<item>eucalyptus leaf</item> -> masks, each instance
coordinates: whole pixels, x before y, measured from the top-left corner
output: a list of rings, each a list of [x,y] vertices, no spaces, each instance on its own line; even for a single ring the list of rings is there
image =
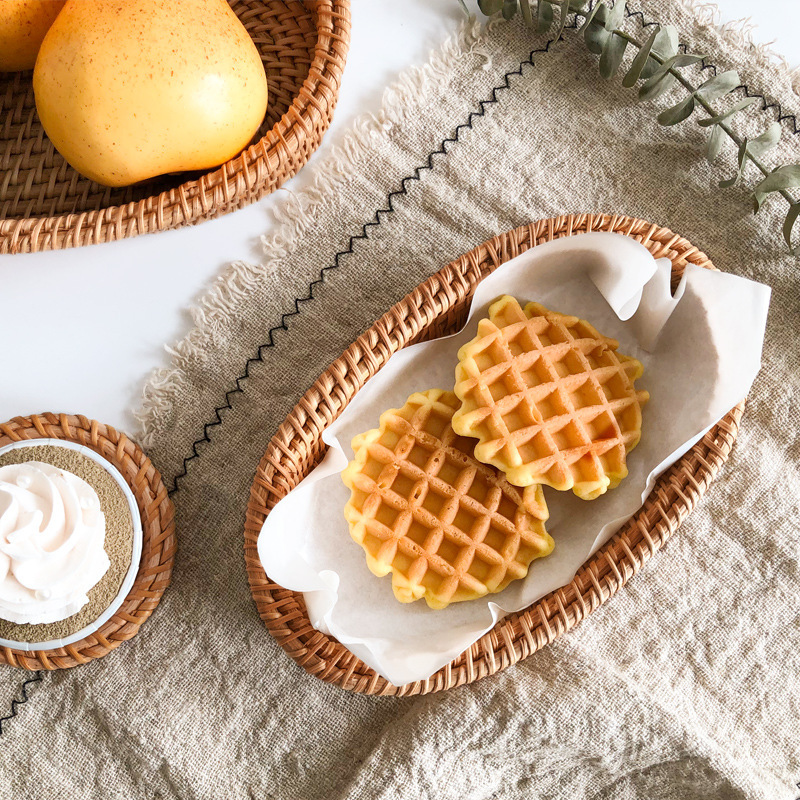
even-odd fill
[[[700,97],[708,102],[712,102],[728,94],[741,84],[738,73],[734,70],[730,70],[716,75],[712,77],[699,86],[695,93],[697,97]]]
[[[605,8],[605,2],[599,2],[592,7],[586,16],[583,23],[578,30],[578,32],[583,32],[591,25],[596,15],[597,17]],[[601,19],[605,19],[604,14]]]
[[[777,144],[782,134],[782,128],[779,122],[773,122],[763,133],[750,141],[748,149],[750,153],[759,158],[765,154],[770,149]]]
[[[800,164],[793,164],[780,167],[771,173],[760,182],[754,189],[755,211],[759,211],[764,201],[768,194],[786,189],[800,187]]]
[[[587,0],[570,0],[569,5],[569,10],[579,11],[579,12],[583,11],[587,3]]]
[[[514,17],[517,11],[517,0],[504,0],[502,11],[502,15],[504,19],[509,20]]]
[[[796,251],[792,246],[792,234],[793,228],[797,219],[800,214],[800,203],[796,202],[791,204],[782,229],[784,238],[793,256],[796,255]]]
[[[614,4],[606,16],[604,23],[605,27],[608,32],[612,32],[618,29],[624,20],[625,4],[624,0],[615,0]]]
[[[601,54],[609,37],[609,33],[605,27],[606,21],[608,17],[608,9],[605,2],[600,2],[590,11],[582,28],[585,42],[589,51],[597,55]]]
[[[601,54],[611,36],[611,34],[602,26],[593,22],[584,32],[584,40],[590,52],[594,54]]]
[[[679,46],[679,36],[676,26],[668,24],[661,27],[661,35],[657,38],[654,46],[654,50],[659,56],[666,57],[670,57],[677,54]]]
[[[504,0],[478,0],[478,5],[481,12],[486,16],[490,16],[496,13],[502,9],[504,5]]]
[[[664,126],[669,126],[677,124],[688,118],[692,113],[695,107],[695,100],[694,93],[690,95],[675,105],[661,112],[657,117],[657,121]]]
[[[692,65],[700,62],[707,56],[704,54],[691,54],[687,53],[685,54],[679,54],[671,58],[672,66],[676,68],[680,68]]]
[[[723,113],[712,117],[701,119],[698,124],[703,127],[707,127],[718,124],[739,111],[753,104],[757,98],[751,97],[740,101]]]
[[[658,66],[658,67],[644,83],[642,89],[649,90],[652,85],[661,80],[662,77],[667,74],[673,69],[699,62],[704,57],[697,55],[679,54],[671,57]]]
[[[531,9],[530,4],[530,0],[519,0],[521,14],[525,23],[529,27],[533,27],[533,21]],[[541,0],[539,0],[539,4],[541,7]]]
[[[628,71],[624,77],[622,83],[624,87],[629,88],[633,87],[642,74],[655,40],[659,32],[660,28],[656,27],[641,48],[634,58]]]
[[[720,188],[729,188],[735,186],[741,178],[744,170],[744,167],[748,158],[748,140],[745,138],[739,147],[737,159],[738,163],[738,168],[736,174],[730,179],[719,182]]]
[[[659,28],[652,47],[652,51],[655,55],[659,56],[662,61],[672,57],[678,52],[678,33],[676,28],[670,24]],[[647,62],[641,73],[641,78],[650,78],[659,66],[659,62],[655,58],[650,58]]]
[[[643,85],[639,90],[638,98],[640,101],[655,100],[662,96],[671,90],[675,84],[675,80],[672,75],[666,74],[661,76],[650,84],[650,78],[647,85]]]
[[[560,11],[560,18],[558,32],[556,36],[556,40],[560,39],[565,29],[568,15],[573,6],[574,0],[561,0]]]
[[[616,74],[622,61],[628,43],[626,39],[614,33],[609,33],[609,37],[603,49],[599,64],[599,69],[601,76],[605,79],[610,79]]]
[[[709,136],[706,151],[706,157],[709,162],[715,161],[721,151],[723,142],[724,132],[719,126],[712,126]]]
[[[537,11],[537,33],[543,33],[550,29],[553,22],[554,16],[552,5],[544,0],[539,0]]]

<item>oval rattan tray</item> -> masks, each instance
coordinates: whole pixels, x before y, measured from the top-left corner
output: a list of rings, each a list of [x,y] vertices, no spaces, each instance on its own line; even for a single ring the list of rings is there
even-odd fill
[[[571,215],[539,221],[493,238],[443,268],[396,305],[345,351],[306,393],[269,443],[252,484],[245,525],[245,560],[252,593],[260,615],[275,638],[298,664],[320,679],[357,692],[386,695],[424,694],[465,684],[502,670],[564,634],[618,591],[664,543],[694,507],[727,458],[737,434],[743,403],[733,409],[695,446],[660,477],[645,504],[611,540],[584,564],[571,582],[520,612],[507,616],[464,653],[428,679],[398,687],[390,684],[331,637],[311,628],[302,596],[270,581],[258,559],[257,536],[270,509],[309,473],[325,453],[321,434],[371,376],[375,374],[394,352],[411,343],[455,332],[465,321],[468,302],[480,280],[506,261],[542,242],[589,231],[611,231],[633,237],[657,257],[669,257],[673,266],[673,280],[677,282],[687,262],[714,269],[708,258],[689,242],[667,229],[645,221],[618,215]]]
[[[269,102],[266,117],[250,145],[234,159],[207,173],[180,173],[120,189],[109,189],[82,177],[65,162],[46,137],[36,113],[30,72],[0,74],[0,254],[57,249],[108,241],[193,224],[240,208],[279,188],[288,179],[295,175],[317,148],[333,117],[349,43],[350,27],[350,0],[229,0],[232,7],[253,38],[261,54],[268,80]]]
[[[133,586],[120,607],[98,630],[81,640],[65,647],[27,652],[7,647],[0,647],[0,663],[32,670],[44,669],[49,670],[69,668],[103,656],[134,636],[156,607],[170,582],[176,549],[174,509],[160,474],[138,445],[113,428],[82,416],[46,413],[27,417],[17,417],[0,425],[0,447],[17,441],[53,438],[70,441],[92,449],[116,467],[130,486],[141,514],[143,539],[141,560]]]

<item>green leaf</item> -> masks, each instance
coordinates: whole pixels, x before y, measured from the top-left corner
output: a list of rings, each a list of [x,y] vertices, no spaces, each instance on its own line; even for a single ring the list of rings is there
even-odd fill
[[[570,0],[569,5],[569,10],[579,11],[583,11],[586,5],[587,0]]]
[[[654,47],[654,51],[660,56],[666,58],[677,54],[679,45],[679,36],[676,26],[668,25],[662,26],[660,35],[656,40]]]
[[[553,22],[554,16],[552,5],[544,0],[539,0],[537,11],[537,33],[543,33],[549,30]]]
[[[712,126],[709,136],[706,151],[706,157],[709,162],[715,161],[721,150],[724,139],[723,140],[724,131],[718,126]]]
[[[777,144],[782,134],[782,128],[779,122],[773,122],[764,132],[754,139],[750,140],[748,149],[751,154],[757,157],[761,157],[770,149]]]
[[[661,60],[665,60],[677,54],[678,50],[678,33],[676,28],[670,24],[659,28],[652,48],[652,52],[660,57]],[[641,73],[641,77],[645,79],[651,77],[660,64],[654,58],[649,59]]]
[[[791,243],[793,227],[800,213],[800,203],[796,202],[791,204],[783,226],[783,236],[793,256],[797,254]]]
[[[754,97],[750,97],[738,102],[731,108],[719,115],[707,118],[701,119],[698,124],[702,127],[707,127],[718,124],[739,111],[753,104],[758,99]]]
[[[622,61],[626,47],[628,43],[626,39],[611,32],[602,52],[599,64],[599,69],[601,76],[605,79],[610,79],[616,74]]]
[[[662,126],[669,126],[677,124],[688,118],[692,113],[695,107],[695,102],[694,93],[690,95],[675,105],[663,111],[658,115],[657,120]]]
[[[689,67],[693,64],[696,64],[704,59],[705,55],[697,55],[694,53],[677,53],[679,54],[667,59],[659,68],[659,70],[665,70],[668,72],[672,69],[679,69],[682,67]]]
[[[712,77],[699,86],[695,93],[697,97],[700,97],[708,102],[712,102],[728,94],[741,84],[738,73],[734,70],[730,70]]]
[[[597,24],[593,24],[588,27],[584,33],[584,40],[590,52],[594,54],[601,54],[611,35],[605,28]]]
[[[604,25],[607,31],[612,32],[620,27],[624,19],[625,4],[624,0],[615,0],[614,5],[608,13],[606,17]]]
[[[657,77],[650,77],[639,90],[639,101],[645,101],[659,98],[670,90],[675,85],[675,81],[674,77],[668,74],[662,74]]]
[[[780,167],[771,173],[760,182],[754,189],[755,211],[759,211],[767,195],[774,192],[792,188],[800,187],[800,164],[793,164]]]
[[[737,160],[738,162],[738,166],[737,173],[730,179],[719,182],[719,188],[729,188],[734,186],[738,183],[742,176],[746,162],[748,158],[748,141],[746,137],[739,147]]]
[[[561,0],[560,13],[560,18],[558,32],[556,36],[556,40],[560,39],[566,27],[567,17],[574,2],[574,0]]]
[[[596,12],[593,17],[591,11],[587,19],[592,19],[588,24],[584,24],[583,30],[585,43],[590,52],[597,55],[601,54],[610,35],[605,26],[608,14],[608,10],[604,2],[601,2],[592,10]]]
[[[530,4],[530,0],[519,0],[521,14],[525,23],[529,27],[533,27],[533,22],[531,9]],[[540,6],[543,0],[539,0],[539,4]]]
[[[782,131],[780,124],[776,122],[770,125],[762,134],[752,140],[744,139],[739,148],[738,155],[738,171],[732,178],[719,183],[720,188],[728,188],[736,185],[742,177],[747,160],[754,157],[758,158],[778,142]],[[716,131],[719,126],[713,126]]]
[[[605,9],[605,2],[598,2],[589,12],[586,16],[582,25],[578,30],[578,32],[583,32],[593,23],[594,19],[601,11]],[[602,20],[606,19],[603,15]]]
[[[702,61],[707,56],[704,54],[691,54],[688,53],[684,54],[678,54],[670,59],[673,67],[678,68],[689,66]]]
[[[504,5],[504,0],[478,0],[478,5],[481,12],[486,16],[490,16],[496,13],[502,9]]]
[[[664,61],[652,74],[647,81],[654,81],[671,70],[691,65],[700,61],[705,57],[701,55],[683,54],[677,54]]]
[[[656,27],[634,58],[628,71],[624,77],[622,83],[624,87],[629,88],[633,87],[641,75],[656,38],[660,29]]]
[[[469,10],[466,5],[465,0],[458,0],[466,16],[469,18],[470,14]]]
[[[502,15],[504,19],[509,20],[514,17],[517,11],[517,0],[504,0],[502,11]]]

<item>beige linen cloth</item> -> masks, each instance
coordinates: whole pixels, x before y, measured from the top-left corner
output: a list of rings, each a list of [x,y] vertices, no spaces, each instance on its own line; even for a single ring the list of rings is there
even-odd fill
[[[0,739],[0,796],[18,798],[424,798],[474,800],[493,798],[671,798],[794,800],[800,791],[800,532],[799,527],[800,261],[789,256],[779,234],[785,201],[773,198],[757,218],[743,189],[718,190],[716,184],[735,169],[731,150],[713,167],[703,160],[704,134],[694,121],[666,130],[655,123],[656,103],[636,104],[633,92],[599,77],[595,58],[569,30],[564,41],[535,56],[489,106],[407,189],[353,247],[277,333],[245,385],[192,462],[176,496],[180,545],[173,585],[137,638],[92,665],[45,676]],[[672,227],[707,252],[719,268],[771,284],[774,289],[762,371],[751,394],[735,452],[706,497],[673,539],[624,590],[568,635],[504,673],[447,693],[407,699],[361,697],[327,686],[293,664],[261,624],[248,591],[242,551],[245,504],[257,462],[276,427],[321,370],[388,307],[443,264],[488,238],[532,219],[579,211],[619,211]],[[174,350],[174,368],[153,378],[142,415],[152,458],[170,481],[250,357],[323,269],[398,188],[524,59],[547,42],[515,24],[498,24],[487,33],[470,27],[387,92],[381,114],[361,120],[335,153],[316,163],[316,186],[282,201],[278,231],[266,241],[262,265],[232,265],[195,312],[196,328]],[[792,111],[800,106],[786,70],[736,36],[708,26],[708,11],[673,0],[630,0],[630,10],[678,26],[683,40],[721,68],[737,68],[749,86]],[[778,155],[782,162],[800,161],[800,139],[787,121]],[[18,671],[0,670],[0,708],[6,709],[21,685]],[[742,129],[754,136],[777,114],[753,107]],[[633,16],[625,24],[641,35],[641,19]]]

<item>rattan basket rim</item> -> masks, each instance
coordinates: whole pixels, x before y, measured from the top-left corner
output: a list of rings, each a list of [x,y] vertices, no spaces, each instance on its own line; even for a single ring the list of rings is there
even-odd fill
[[[336,360],[307,392],[271,439],[256,471],[247,508],[244,536],[245,561],[252,595],[261,618],[287,653],[310,674],[346,689],[369,694],[406,696],[445,690],[491,675],[521,660],[565,633],[617,592],[665,542],[694,507],[730,453],[744,406],[737,405],[680,460],[662,475],[644,505],[603,548],[587,560],[570,583],[515,614],[507,616],[471,648],[428,679],[398,687],[386,681],[334,639],[312,628],[301,595],[271,582],[262,567],[256,549],[258,533],[270,509],[314,467],[324,449],[320,435],[390,355],[410,343],[435,336],[451,328],[480,280],[502,263],[537,244],[570,235],[599,230],[619,232],[641,242],[656,258],[667,257],[672,261],[674,281],[678,279],[687,263],[715,269],[703,252],[671,230],[646,221],[616,214],[577,214],[542,220],[496,236],[445,266],[394,306]]]
[[[99,629],[80,640],[64,647],[26,651],[10,647],[0,647],[0,663],[31,670],[49,670],[70,668],[101,657],[136,635],[144,622],[153,612],[170,582],[176,550],[174,508],[160,474],[141,448],[124,434],[111,427],[83,416],[46,413],[15,418],[0,425],[0,446],[20,441],[34,441],[38,439],[57,439],[71,442],[87,447],[112,464],[124,478],[136,500],[141,517],[142,531],[142,552],[134,584],[118,609]]]
[[[271,130],[231,160],[197,178],[137,201],[82,212],[51,215],[32,215],[26,218],[0,220],[0,253],[16,253],[65,248],[115,240],[145,233],[172,229],[214,218],[249,204],[274,191],[298,172],[318,146],[333,117],[350,42],[350,0],[306,0],[316,16],[317,37],[309,72],[292,103]]]

